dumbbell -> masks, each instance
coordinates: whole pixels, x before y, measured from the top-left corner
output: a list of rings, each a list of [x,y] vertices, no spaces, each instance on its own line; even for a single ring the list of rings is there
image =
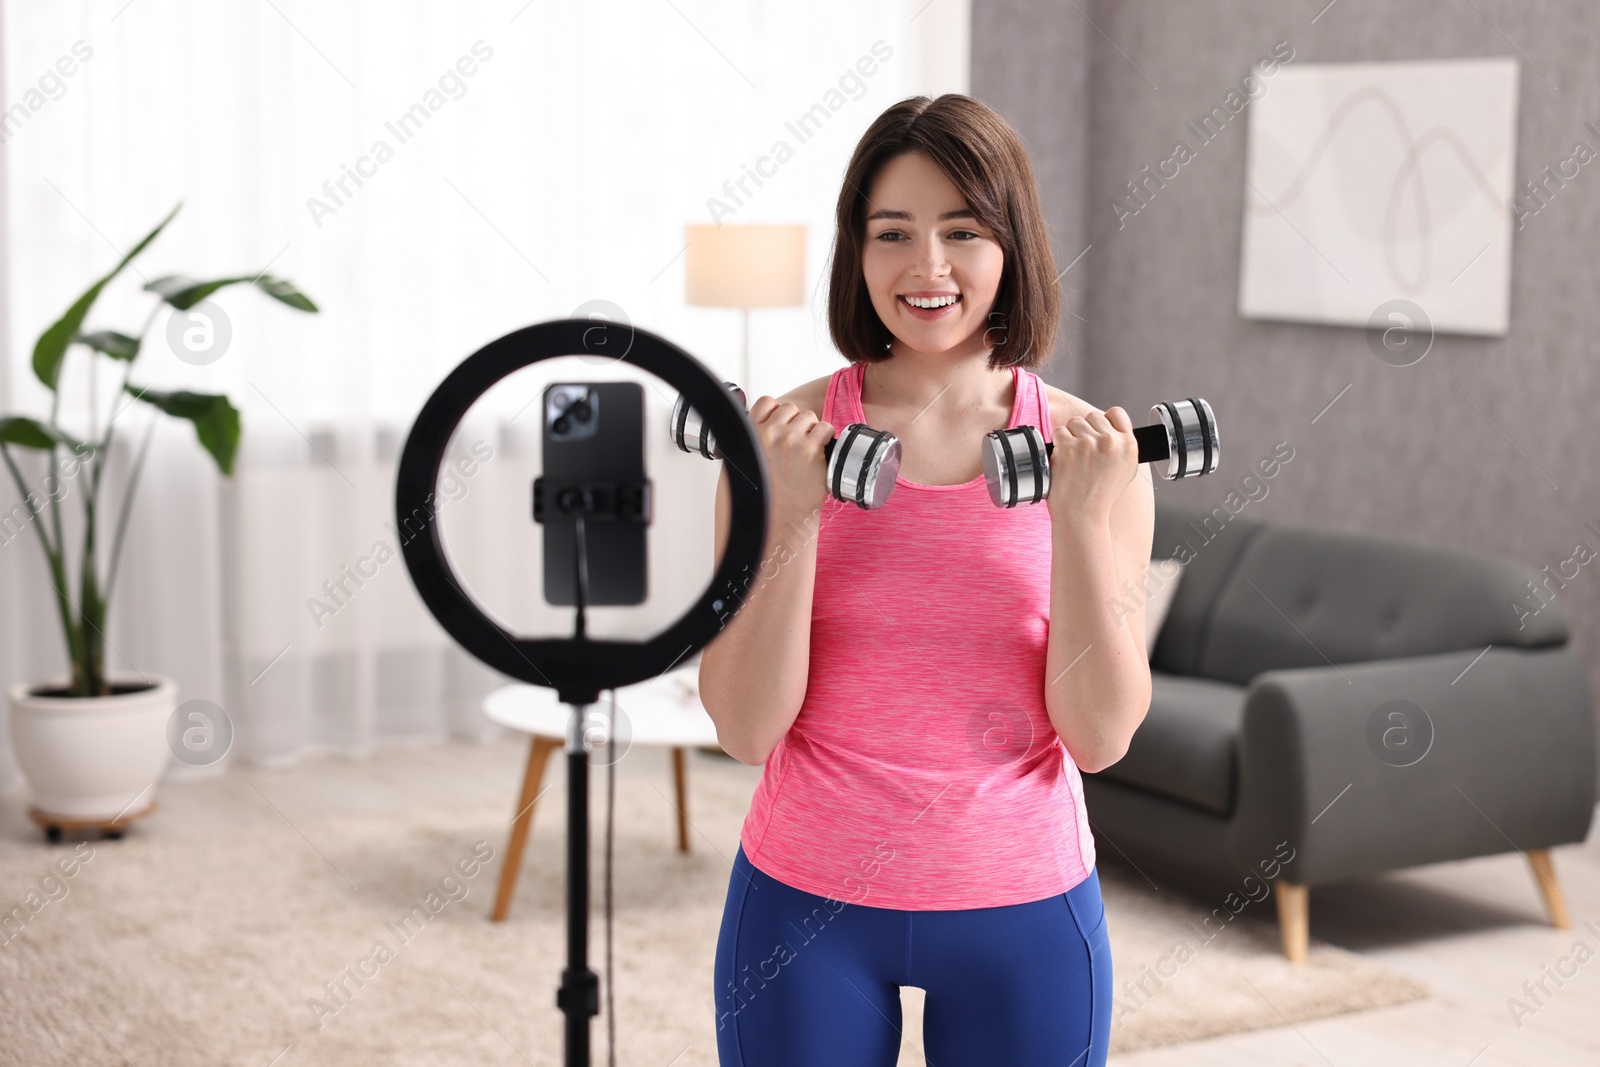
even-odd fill
[[[1189,398],[1152,406],[1150,415],[1158,421],[1134,430],[1140,463],[1167,461],[1165,469],[1156,468],[1167,479],[1195,477],[1216,471],[1220,452],[1216,422],[1209,404],[1203,399]],[[990,499],[996,506],[1005,507],[1036,503],[1048,496],[1050,481],[1049,455],[1053,453],[1053,442],[1045,443],[1038,427],[1025,425],[986,434],[983,445],[983,463]]]
[[[880,508],[886,503],[896,483],[901,459],[901,443],[894,434],[874,429],[863,423],[852,423],[825,445],[827,491],[836,499],[869,510]],[[711,432],[700,416],[679,394],[675,402],[669,421],[670,440],[680,450],[710,459],[722,459]],[[741,407],[745,405],[745,394],[735,383],[725,382],[725,386],[736,396]]]

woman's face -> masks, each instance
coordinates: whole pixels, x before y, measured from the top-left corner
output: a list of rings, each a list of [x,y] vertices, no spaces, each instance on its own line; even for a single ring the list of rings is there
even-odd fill
[[[993,233],[976,219],[957,188],[931,159],[919,152],[907,152],[884,164],[868,192],[862,268],[872,303],[882,321],[902,344],[919,352],[937,353],[960,349],[962,354],[990,351],[992,345],[983,338],[988,322],[1002,274],[1003,252]],[[905,297],[959,296],[952,306],[928,311],[911,306]]]

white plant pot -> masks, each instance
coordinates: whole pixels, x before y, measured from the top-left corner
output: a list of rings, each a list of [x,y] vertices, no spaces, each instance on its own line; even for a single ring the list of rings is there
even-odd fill
[[[39,813],[83,821],[129,819],[153,806],[155,787],[171,756],[167,740],[167,723],[176,706],[177,685],[170,679],[152,674],[153,687],[101,697],[37,696],[34,691],[65,687],[66,682],[19,684],[10,689],[12,743],[19,765],[33,793],[35,807]],[[144,683],[140,678],[111,679],[113,688]]]

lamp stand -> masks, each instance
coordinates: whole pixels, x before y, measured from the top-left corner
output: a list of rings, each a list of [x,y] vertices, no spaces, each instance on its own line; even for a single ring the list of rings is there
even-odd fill
[[[741,371],[739,380],[741,387],[751,391],[749,355],[749,321],[750,317],[748,308],[741,308],[742,322]]]

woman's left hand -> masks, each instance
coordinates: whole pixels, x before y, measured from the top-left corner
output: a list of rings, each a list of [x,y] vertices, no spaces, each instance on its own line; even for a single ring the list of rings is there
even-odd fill
[[[1103,412],[1092,410],[1085,416],[1076,416],[1052,429],[1053,448],[1050,458],[1050,488],[1046,498],[1053,523],[1088,522],[1098,525],[1108,524],[1112,508],[1119,495],[1138,474],[1138,445],[1128,413],[1118,405]]]

